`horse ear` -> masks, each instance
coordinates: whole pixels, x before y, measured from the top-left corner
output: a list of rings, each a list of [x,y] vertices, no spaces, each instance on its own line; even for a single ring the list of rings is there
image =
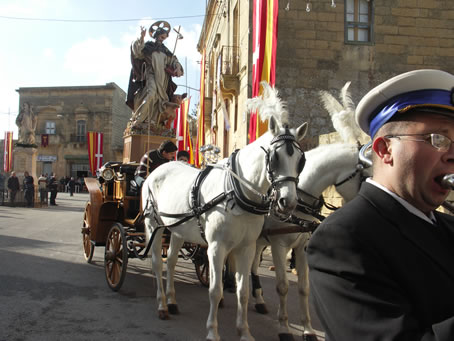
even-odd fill
[[[269,125],[268,129],[272,134],[273,136],[277,136],[279,132],[279,127],[277,122],[273,115],[269,119]]]
[[[307,122],[304,123],[296,129],[296,135],[295,137],[298,142],[301,142],[304,137],[305,136],[307,132],[308,126]]]

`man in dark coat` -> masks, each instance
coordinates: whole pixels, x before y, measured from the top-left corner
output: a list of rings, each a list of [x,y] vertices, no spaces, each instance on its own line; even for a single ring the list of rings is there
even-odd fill
[[[70,194],[70,196],[73,196],[75,189],[75,183],[74,176],[73,178],[72,176],[68,182],[68,187]]]
[[[134,190],[138,191],[141,187],[147,176],[155,169],[159,166],[165,163],[175,159],[175,154],[178,148],[176,146],[172,141],[166,140],[161,143],[158,149],[148,151],[141,157],[140,163],[135,172],[135,183],[136,184],[132,183]]]
[[[449,194],[448,184],[442,180],[445,175],[454,173],[454,109],[453,100],[454,76],[438,70],[417,70],[397,76],[371,90],[359,103],[355,114],[357,123],[372,139],[373,177],[363,184],[357,197],[327,218],[313,234],[307,250],[310,275],[311,297],[326,334],[326,341],[416,340],[453,341],[454,335],[454,217],[437,211]]]
[[[13,171],[8,179],[8,181],[7,185],[9,193],[10,201],[12,206],[15,206],[15,198],[17,193],[20,189],[20,186],[19,181],[14,171]]]
[[[24,199],[25,197],[27,207],[33,207],[34,205],[34,181],[33,177],[29,175],[29,174],[26,170],[24,173],[23,185],[24,191]]]
[[[57,196],[58,188],[58,183],[54,173],[53,173],[48,183],[48,187],[50,192],[50,205],[57,206],[56,201],[55,201]]]

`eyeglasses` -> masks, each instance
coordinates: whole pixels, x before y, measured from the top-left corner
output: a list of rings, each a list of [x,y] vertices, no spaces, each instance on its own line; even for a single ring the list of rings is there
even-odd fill
[[[434,148],[441,152],[447,152],[450,148],[453,141],[449,138],[443,135],[435,133],[428,134],[409,134],[391,135],[387,135],[383,138],[397,138],[399,139],[413,141],[430,143]],[[406,137],[421,136],[423,139],[408,138]]]

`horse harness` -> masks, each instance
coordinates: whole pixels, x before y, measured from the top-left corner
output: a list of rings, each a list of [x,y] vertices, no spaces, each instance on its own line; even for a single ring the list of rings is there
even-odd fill
[[[313,232],[318,227],[319,223],[300,218],[292,214],[284,219],[279,219],[282,221],[294,225],[284,228],[267,230],[262,232],[262,234],[266,239],[269,235],[273,235],[289,233],[300,233]],[[318,198],[301,189],[297,188],[297,192],[310,197],[314,201],[310,204],[306,202],[298,195],[296,210],[300,212],[314,217],[321,222],[326,218],[320,214],[321,209],[324,205],[328,210],[336,210],[339,208],[325,202],[323,195]],[[365,168],[369,167],[370,165],[363,162],[363,161],[360,157],[354,171],[344,179],[334,184],[336,188],[351,180],[356,177],[358,173],[362,176],[361,183],[366,179],[362,175]]]
[[[239,150],[235,150],[230,156],[226,166],[214,164],[209,165],[198,174],[191,188],[191,212],[172,214],[174,213],[158,212],[154,199],[149,200],[151,207],[151,212],[144,212],[145,215],[152,212],[156,222],[158,225],[152,234],[147,251],[149,250],[156,232],[161,228],[171,228],[179,225],[193,218],[197,219],[202,237],[206,243],[205,233],[199,217],[226,199],[233,200],[241,208],[250,213],[258,215],[269,214],[273,200],[270,200],[279,182],[290,181],[298,183],[298,177],[284,176],[275,178],[275,172],[278,160],[276,149],[285,144],[289,155],[293,154],[293,146],[301,150],[294,137],[289,131],[288,127],[286,127],[286,132],[273,138],[270,145],[283,141],[284,142],[272,150],[266,150],[262,147],[266,155],[266,168],[271,184],[270,189],[266,196],[254,189],[252,184],[238,175],[237,162],[237,158]],[[215,167],[228,171],[228,179],[231,189],[225,191],[206,203],[202,205],[200,198],[200,190],[201,186],[208,175]],[[246,197],[242,188],[242,184],[257,194],[260,198],[260,203],[253,201]],[[165,225],[158,221],[158,217],[165,217],[181,219],[169,225]],[[297,174],[301,172],[305,162],[304,152],[300,152],[302,156],[299,162]]]

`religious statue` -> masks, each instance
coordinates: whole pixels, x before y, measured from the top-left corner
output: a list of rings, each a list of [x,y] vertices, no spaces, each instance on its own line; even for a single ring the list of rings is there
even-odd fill
[[[19,133],[18,144],[27,145],[35,145],[35,131],[37,123],[37,118],[29,102],[25,102],[22,106],[18,115],[16,119],[16,124],[19,129]]]
[[[172,52],[163,44],[164,40],[168,38],[171,27],[169,23],[165,21],[158,21],[149,27],[149,34],[155,40],[144,43],[144,39],[146,34],[146,30],[142,25],[140,37],[132,43],[131,50],[131,55],[132,67],[126,103],[130,106],[133,111],[133,115],[128,125],[128,129],[133,130],[145,125],[162,126],[166,126],[168,121],[173,120],[180,103],[180,98],[174,95],[177,85],[172,81],[172,77],[181,77],[184,72],[182,67],[174,53],[176,49]],[[175,30],[178,34],[177,40],[182,38],[179,31]]]

